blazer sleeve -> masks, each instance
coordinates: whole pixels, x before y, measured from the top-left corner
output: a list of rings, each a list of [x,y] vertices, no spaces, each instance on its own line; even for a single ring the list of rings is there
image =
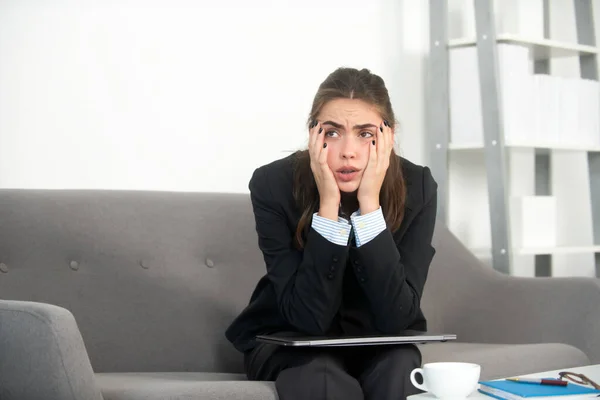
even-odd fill
[[[420,302],[431,261],[435,253],[432,243],[437,211],[437,185],[428,168],[423,168],[423,193],[424,205],[409,225],[400,242],[396,243],[390,230],[386,229],[372,240],[362,246],[350,249],[350,256],[356,276],[367,297],[376,329],[385,334],[393,334],[405,329],[413,323],[420,311]]]
[[[306,239],[303,251],[295,248],[293,238],[296,226],[291,227],[279,199],[270,190],[276,182],[270,182],[267,169],[261,167],[255,171],[249,183],[250,195],[255,218],[259,247],[263,254],[267,270],[267,276],[274,288],[278,309],[282,317],[298,331],[320,336],[327,332],[341,304],[342,296],[343,275],[348,256],[349,246],[336,244],[326,239],[311,227]]]

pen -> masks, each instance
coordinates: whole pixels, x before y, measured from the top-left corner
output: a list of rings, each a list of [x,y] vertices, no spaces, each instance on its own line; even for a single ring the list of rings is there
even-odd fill
[[[559,380],[555,379],[547,379],[517,378],[508,378],[505,380],[507,380],[520,383],[525,383],[545,385],[563,386],[567,386],[568,382],[566,381]]]

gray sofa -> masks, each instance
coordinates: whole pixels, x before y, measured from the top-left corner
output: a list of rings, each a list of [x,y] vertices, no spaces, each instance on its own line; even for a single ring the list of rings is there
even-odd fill
[[[0,400],[178,399],[276,399],[272,382],[247,382],[243,376],[241,357],[224,338],[224,329],[245,305],[264,268],[257,244],[249,197],[241,194],[181,193],[118,191],[16,190],[0,189]],[[481,363],[483,378],[488,378],[600,362],[600,287],[595,279],[573,278],[522,279],[500,275],[479,263],[441,223],[435,233],[436,253],[424,294],[423,305],[431,330],[457,333],[458,342],[422,345],[424,361],[457,360]]]

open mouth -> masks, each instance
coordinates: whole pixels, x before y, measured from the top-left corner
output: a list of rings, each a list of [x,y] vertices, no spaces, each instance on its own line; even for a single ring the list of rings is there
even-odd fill
[[[351,167],[344,167],[338,170],[337,171],[337,175],[339,180],[343,182],[349,182],[354,180],[358,177],[358,173],[359,169]]]

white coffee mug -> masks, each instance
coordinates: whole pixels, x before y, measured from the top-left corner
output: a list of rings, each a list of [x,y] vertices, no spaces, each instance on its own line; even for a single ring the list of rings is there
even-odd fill
[[[424,391],[432,394],[439,399],[452,400],[465,399],[476,390],[479,381],[481,369],[480,365],[471,363],[453,362],[437,362],[424,364],[422,368],[416,368],[411,372],[410,379],[414,386]],[[423,384],[419,384],[415,378],[417,373],[423,377]]]

